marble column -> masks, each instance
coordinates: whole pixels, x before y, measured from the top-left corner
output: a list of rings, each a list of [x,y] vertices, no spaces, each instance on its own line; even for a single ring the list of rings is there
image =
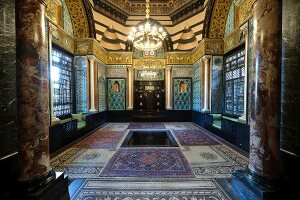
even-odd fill
[[[209,109],[209,76],[210,64],[209,60],[210,62],[210,58],[209,56],[205,56],[202,58],[204,62],[204,70],[205,68],[204,73],[205,73],[204,78],[205,79],[204,82],[204,106],[202,112],[207,112],[211,111]]]
[[[46,199],[46,196],[52,196],[56,200],[69,197],[68,190],[68,182],[63,173],[54,172],[50,167],[49,140],[49,91],[48,78],[47,55],[46,35],[45,14],[45,3],[41,0],[18,0],[16,6],[16,22],[17,50],[17,103],[18,147],[19,171],[18,177],[19,185],[13,195],[13,199]]]
[[[281,175],[280,162],[279,142],[280,132],[280,84],[281,62],[281,0],[256,0],[253,5],[254,32],[253,51],[253,64],[252,75],[251,102],[250,137],[250,155],[248,169],[242,173],[238,172],[234,174],[232,182],[234,191],[239,195],[243,195],[247,199],[253,199],[250,194],[255,195],[258,199],[265,198],[267,194],[269,199],[276,197],[276,185]],[[245,186],[240,186],[242,182]],[[249,188],[245,191],[243,188]]]
[[[95,81],[94,74],[94,63],[95,59],[94,56],[88,56],[89,61],[90,65],[90,88],[89,86],[90,90],[90,107],[89,112],[96,112],[97,110],[95,108],[95,101],[94,84],[94,79]]]
[[[134,77],[134,72],[133,65],[132,67],[131,65],[127,67],[128,75],[128,108],[126,109],[131,110],[133,109],[133,99],[134,93],[133,93]]]
[[[166,66],[165,73],[166,71],[165,79],[166,77],[165,81],[166,89],[165,93],[166,91],[166,110],[172,110],[171,97],[171,68],[173,67],[169,66]]]
[[[49,109],[48,101],[49,89],[48,85],[46,56],[47,56],[45,25],[45,5],[43,1],[34,0],[30,1],[24,0],[20,0],[17,4],[17,78],[17,95],[18,101],[17,108],[18,128],[19,158],[20,166],[19,181],[24,182],[28,182],[42,177],[50,172],[49,151]]]
[[[245,68],[244,75],[244,111],[241,117],[239,117],[239,121],[243,123],[246,123],[247,117],[247,103],[248,85],[248,52],[249,47],[248,40],[248,23],[245,24],[245,25],[241,27],[241,29],[245,38],[245,50],[244,67]]]

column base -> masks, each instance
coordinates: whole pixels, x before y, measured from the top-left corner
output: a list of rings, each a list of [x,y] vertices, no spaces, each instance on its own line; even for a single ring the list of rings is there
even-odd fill
[[[127,110],[133,110],[133,107],[129,106],[131,107],[127,107]]]
[[[98,111],[94,108],[92,108],[88,111],[92,113],[96,112]]]
[[[204,113],[209,113],[211,111],[207,108],[203,108],[202,111]]]
[[[68,178],[66,177],[65,176],[64,172],[58,172],[50,171],[46,176],[40,179],[33,182],[27,183],[20,183],[18,188],[13,197],[13,199],[34,200],[69,200],[70,198],[68,190]]]
[[[246,117],[247,116],[243,115],[242,116],[238,118],[238,121],[242,123],[245,123],[246,125]]]
[[[280,188],[279,180],[270,181],[262,178],[256,175],[255,175],[248,170],[239,170],[233,173],[231,182],[232,188],[233,191],[238,198],[240,200],[255,200],[268,199],[277,200],[282,199],[282,192],[283,190],[281,186]]]
[[[166,110],[172,110],[172,107],[166,107]]]

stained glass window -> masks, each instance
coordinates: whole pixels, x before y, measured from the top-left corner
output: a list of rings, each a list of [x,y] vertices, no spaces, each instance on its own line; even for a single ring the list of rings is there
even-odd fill
[[[242,115],[244,111],[244,90],[245,62],[245,53],[244,49],[243,49],[225,58],[225,113],[228,114],[238,115]]]
[[[71,113],[72,113],[73,109],[73,85],[72,62],[72,57],[68,55],[65,53],[53,48],[52,51],[52,65],[50,69],[51,72],[50,77],[52,84],[51,84],[53,88],[53,109],[54,115],[58,117],[64,115]]]

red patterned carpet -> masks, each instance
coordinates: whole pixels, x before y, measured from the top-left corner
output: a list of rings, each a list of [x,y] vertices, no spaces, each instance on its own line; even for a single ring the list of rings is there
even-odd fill
[[[100,176],[123,177],[182,177],[194,177],[192,170],[182,152],[178,149],[157,148],[155,149],[120,149],[110,160],[103,170]]]
[[[117,145],[123,136],[124,136],[124,132],[122,131],[99,131],[95,133],[82,141],[75,146],[75,147],[80,148],[87,148],[94,149],[103,148],[112,149],[116,148]]]
[[[173,130],[174,135],[176,136],[181,145],[191,146],[206,145],[215,145],[220,144],[220,143],[211,137],[207,136],[202,130],[198,129],[199,130]]]

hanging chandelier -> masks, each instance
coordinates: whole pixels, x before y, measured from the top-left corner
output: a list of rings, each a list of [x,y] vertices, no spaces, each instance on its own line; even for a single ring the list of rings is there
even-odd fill
[[[150,17],[150,0],[146,0],[146,20],[141,24],[137,27],[133,27],[128,37],[128,40],[132,42],[134,47],[140,50],[145,51],[157,50],[161,47],[166,36],[167,35],[163,28],[163,27],[153,24],[151,24],[149,19]]]

